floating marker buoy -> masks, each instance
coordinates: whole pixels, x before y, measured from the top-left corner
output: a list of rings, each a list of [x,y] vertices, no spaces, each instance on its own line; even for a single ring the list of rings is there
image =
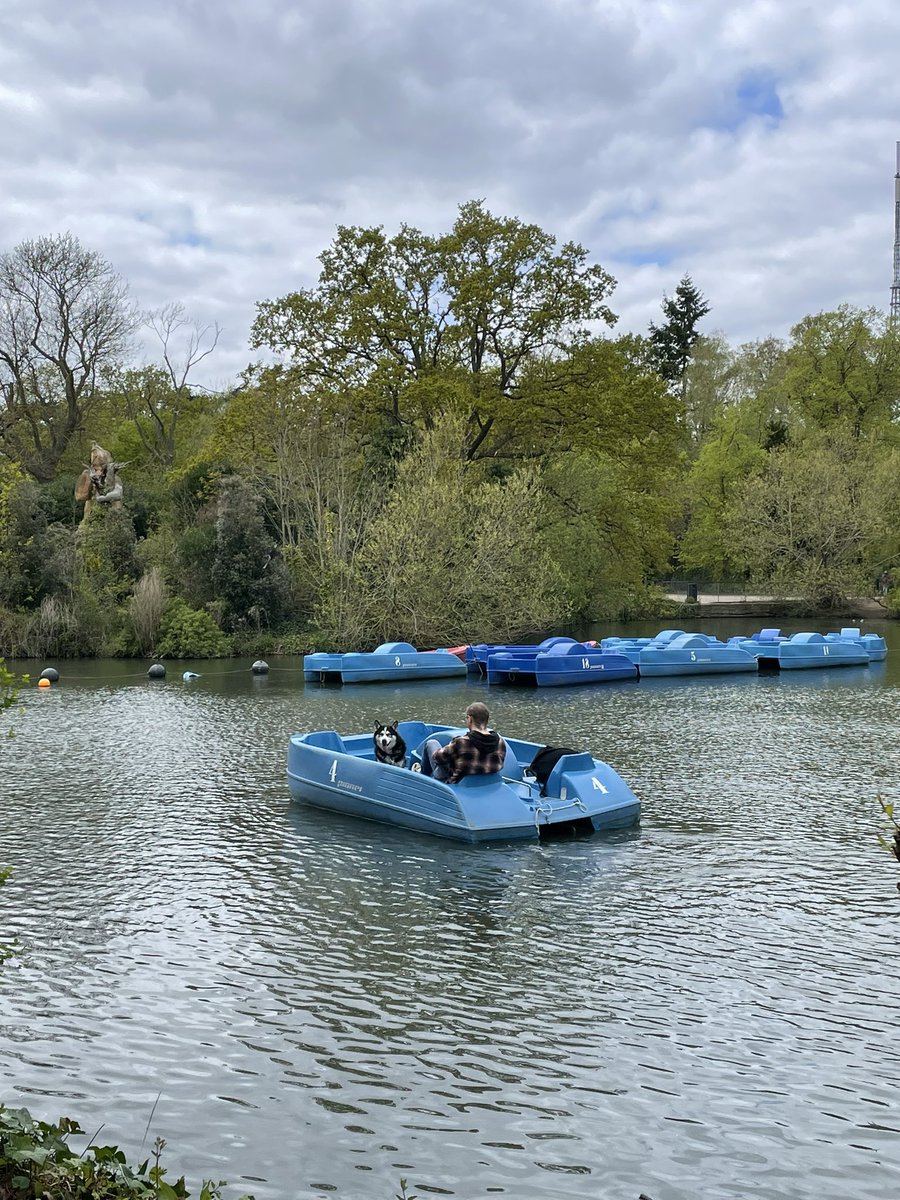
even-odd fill
[[[40,676],[40,680],[46,680],[51,683],[59,681],[59,673],[55,668],[47,667],[42,672]]]
[[[269,667],[267,663],[263,660],[257,660],[252,665],[251,669],[253,674],[258,675],[264,675],[268,673]]]
[[[51,688],[51,680],[42,676],[38,681],[38,688]]]
[[[200,676],[199,673],[188,671],[184,672],[182,677],[184,681],[191,681],[201,677]]]
[[[154,663],[148,670],[147,674],[149,678],[154,679],[165,678],[166,672],[165,665],[158,663]]]

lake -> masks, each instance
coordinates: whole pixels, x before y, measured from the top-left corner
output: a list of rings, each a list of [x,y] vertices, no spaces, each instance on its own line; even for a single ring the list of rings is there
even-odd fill
[[[888,1200],[900,1195],[900,924],[899,865],[876,844],[884,823],[875,795],[900,801],[900,625],[865,623],[890,639],[888,662],[869,667],[555,689],[491,689],[473,680],[339,687],[302,684],[301,660],[271,660],[267,677],[253,676],[249,660],[168,664],[168,679],[150,682],[143,662],[57,661],[62,679],[47,692],[33,686],[44,663],[14,664],[33,673],[13,740],[0,739],[0,862],[15,869],[0,897],[0,942],[17,934],[24,953],[0,972],[0,1100],[48,1119],[67,1114],[138,1160],[163,1136],[170,1175],[228,1180],[227,1196],[393,1198],[403,1176],[417,1196],[687,1200]],[[360,730],[393,717],[457,723],[473,698],[484,699],[501,733],[588,749],[611,763],[643,800],[642,827],[625,834],[542,844],[469,847],[315,811],[290,800],[285,779],[286,739],[296,729]],[[707,632],[753,632],[751,622],[705,621]]]

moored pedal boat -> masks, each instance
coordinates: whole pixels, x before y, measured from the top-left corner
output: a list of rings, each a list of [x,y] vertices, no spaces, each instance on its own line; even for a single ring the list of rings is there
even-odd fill
[[[603,651],[625,654],[635,665],[639,664],[641,651],[648,647],[657,648],[665,647],[677,638],[685,636],[685,631],[674,629],[666,629],[661,631],[652,637],[623,638],[616,636],[611,636],[601,640],[600,646]]]
[[[557,644],[572,645],[577,644],[573,638],[565,636],[554,636],[543,640],[540,644],[473,644],[466,648],[466,660],[469,671],[486,677],[488,672],[488,659],[497,654],[507,654],[519,657],[532,658],[535,654],[547,651]]]
[[[883,637],[874,633],[863,634],[858,627],[844,627],[837,633],[832,632],[825,635],[825,640],[830,643],[837,642],[847,643],[853,646],[860,647],[866,651],[870,662],[876,662],[883,661],[887,655],[887,644]]]
[[[636,678],[639,670],[625,654],[604,651],[595,645],[557,639],[549,648],[528,653],[522,651],[493,653],[487,657],[487,679],[489,684],[517,683],[541,686],[555,686],[603,683]]]
[[[828,668],[843,666],[866,665],[870,662],[870,655],[860,644],[847,640],[827,641],[824,635],[814,632],[798,632],[789,637],[782,637],[777,629],[771,629],[749,638],[730,638],[729,644],[745,650],[757,658],[760,668],[770,667],[785,670]]]
[[[741,647],[728,645],[708,635],[683,633],[660,645],[649,645],[640,649],[637,663],[639,674],[644,677],[733,673],[738,672],[757,672],[758,666],[756,658]]]
[[[535,840],[552,834],[620,829],[638,824],[641,803],[612,767],[587,752],[561,755],[543,787],[524,770],[543,746],[516,738],[505,738],[509,750],[501,773],[467,776],[453,786],[414,770],[376,762],[371,733],[343,735],[330,730],[291,734],[288,750],[288,781],[292,796],[322,808],[466,842]],[[443,743],[466,730],[418,721],[400,721],[397,729],[415,761],[428,737],[437,736]]]
[[[374,652],[332,654],[326,653],[315,653],[304,656],[303,664],[304,680],[308,682],[334,682],[348,683],[400,681],[466,676],[467,667],[457,655],[446,649],[419,651],[407,642],[382,643]]]

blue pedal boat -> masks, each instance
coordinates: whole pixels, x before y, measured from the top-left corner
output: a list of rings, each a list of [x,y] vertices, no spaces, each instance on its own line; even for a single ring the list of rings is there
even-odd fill
[[[826,642],[846,642],[853,646],[861,646],[868,654],[870,663],[884,661],[887,655],[887,644],[883,637],[874,633],[863,634],[858,627],[843,627],[838,634],[833,632],[825,635]]]
[[[469,671],[487,677],[487,661],[492,655],[503,653],[527,657],[546,651],[558,643],[570,645],[575,643],[574,638],[563,636],[555,636],[545,639],[540,644],[475,644],[467,646],[465,658]]]
[[[862,646],[851,641],[826,641],[824,634],[813,632],[800,632],[784,638],[777,629],[767,629],[749,638],[730,638],[729,643],[745,650],[756,657],[761,669],[793,670],[868,665],[871,657]]]
[[[745,649],[724,643],[709,635],[694,633],[681,633],[662,644],[653,644],[642,647],[639,652],[637,665],[640,677],[652,677],[751,672],[758,672],[758,660]]]
[[[543,788],[524,771],[542,745],[514,738],[506,738],[508,753],[501,773],[465,777],[454,786],[409,769],[376,762],[371,732],[342,736],[333,730],[291,734],[288,749],[288,780],[291,796],[317,807],[464,842],[536,840],[553,835],[631,828],[640,821],[640,801],[611,766],[586,752],[561,756]],[[466,730],[418,721],[400,721],[397,729],[416,759],[428,737],[436,736],[445,743]]]
[[[600,646],[603,651],[625,654],[636,666],[639,662],[641,651],[648,647],[660,648],[666,646],[676,638],[685,636],[685,630],[668,629],[661,631],[652,637],[623,638],[615,636],[611,636],[601,640]]]
[[[529,653],[520,648],[513,652],[499,652],[487,656],[487,684],[526,684],[538,686],[554,686],[594,684],[637,678],[638,670],[634,663],[622,653],[607,652],[594,645],[558,638],[545,649],[537,648]]]
[[[379,645],[374,652],[332,654],[316,653],[305,655],[303,661],[304,680],[308,682],[330,682],[353,683],[415,680],[464,676],[468,673],[465,663],[448,649],[420,651],[407,642],[391,642]]]

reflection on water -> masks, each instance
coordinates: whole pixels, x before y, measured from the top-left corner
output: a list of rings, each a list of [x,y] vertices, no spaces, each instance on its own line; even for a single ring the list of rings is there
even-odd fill
[[[900,1190],[896,867],[876,846],[877,793],[897,793],[900,643],[874,668],[527,691],[454,680],[393,687],[303,687],[296,660],[261,678],[234,664],[180,664],[169,680],[153,684],[126,663],[61,664],[62,682],[45,695],[30,687],[16,739],[0,743],[0,861],[16,867],[0,898],[0,941],[17,932],[28,954],[0,977],[1,1098],[48,1117],[69,1113],[137,1155],[158,1095],[148,1140],[164,1135],[177,1169],[228,1181],[259,1196],[391,1197],[403,1175],[419,1195],[545,1197],[730,1197],[882,1200]],[[289,801],[285,780],[286,737],[296,728],[366,729],[375,718],[415,717],[455,723],[474,695],[484,696],[501,731],[558,744],[584,745],[610,760],[644,800],[643,828],[609,838],[509,847],[465,847],[310,810]],[[189,685],[179,678],[185,665],[202,673]]]

